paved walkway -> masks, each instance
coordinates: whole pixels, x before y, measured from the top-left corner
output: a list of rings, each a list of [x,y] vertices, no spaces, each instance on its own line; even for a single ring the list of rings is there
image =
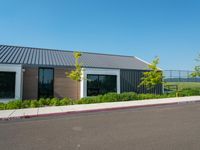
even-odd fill
[[[119,109],[130,108],[143,107],[159,105],[177,104],[180,103],[187,103],[200,101],[200,96],[191,96],[191,97],[171,98],[158,99],[144,100],[136,101],[116,102],[105,103],[91,104],[72,105],[66,106],[52,106],[48,107],[32,108],[25,109],[5,110],[1,110],[0,113],[0,119],[2,120],[18,118],[26,118],[44,116],[62,114],[74,113],[83,112],[88,112],[97,111],[108,110]]]

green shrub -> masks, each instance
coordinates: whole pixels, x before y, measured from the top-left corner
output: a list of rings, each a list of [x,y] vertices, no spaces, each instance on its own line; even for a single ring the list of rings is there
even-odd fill
[[[74,104],[83,104],[83,100],[81,99],[74,101]]]
[[[174,93],[166,93],[164,94],[158,95],[157,98],[165,98],[176,97],[176,94]]]
[[[84,104],[82,99],[80,99],[75,101],[74,100],[74,104]]]
[[[9,109],[13,109],[28,108],[32,107],[31,108],[47,106],[55,106],[64,105],[83,104],[89,104],[94,103],[111,102],[122,101],[139,100],[152,99],[161,98],[176,97],[176,94],[178,94],[178,96],[191,96],[200,95],[200,89],[183,89],[179,91],[177,92],[179,93],[174,92],[165,94],[158,95],[152,94],[137,94],[133,92],[127,92],[119,94],[115,93],[108,93],[103,95],[95,96],[91,96],[79,99],[80,100],[73,100],[68,98],[64,98],[60,100],[56,98],[48,99],[46,99],[42,98],[37,101],[38,100],[23,100],[25,101],[17,100],[11,101],[6,104],[2,103],[0,103],[0,110]]]
[[[24,100],[23,99],[21,108],[29,108],[31,104],[31,101],[29,100]]]
[[[31,100],[30,107],[33,108],[39,107],[39,102],[36,100]]]
[[[51,99],[50,98],[46,98],[45,101],[45,105],[48,105],[46,106],[50,105]]]
[[[6,104],[2,103],[0,103],[0,110],[2,110],[6,109]]]
[[[48,99],[40,98],[38,102],[40,107],[46,106],[49,105],[50,101],[50,99]]]
[[[85,98],[81,98],[83,99],[76,100],[75,99],[74,104],[86,104],[86,102],[84,102]]]
[[[82,100],[80,99],[74,100],[73,98],[73,104],[78,104],[78,101]]]
[[[120,97],[119,98],[119,94],[115,93],[108,93],[104,95],[103,95],[101,99],[102,102],[114,102],[119,101]]]
[[[119,95],[119,99],[120,101],[124,101],[137,100],[138,98],[137,94],[134,92],[125,92],[120,94]]]
[[[139,100],[148,99],[152,99],[160,97],[158,96],[160,95],[150,94],[138,94],[138,98]]]
[[[178,91],[178,96],[191,96],[200,95],[200,89],[194,89],[186,88],[188,89],[183,89],[180,91]]]
[[[20,109],[22,106],[22,100],[15,100],[8,102],[6,105],[6,109]]]
[[[60,104],[60,100],[57,98],[53,98],[50,100],[50,104],[48,105],[55,106],[59,106]]]
[[[91,96],[83,98],[79,100],[75,101],[75,103],[80,104],[84,104],[97,103],[101,103],[102,101],[101,102],[102,96],[100,95],[98,96]]]
[[[73,100],[72,100],[68,98],[64,98],[60,100],[60,105],[73,105]]]

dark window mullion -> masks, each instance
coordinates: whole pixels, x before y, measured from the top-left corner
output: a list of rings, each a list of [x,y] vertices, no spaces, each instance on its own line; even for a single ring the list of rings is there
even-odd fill
[[[41,98],[48,98],[53,97],[53,92],[54,90],[53,91],[54,82],[53,84],[54,80],[54,72],[53,68],[39,68],[39,86],[38,97]]]
[[[103,94],[110,92],[116,92],[117,90],[117,79],[116,75],[100,75],[92,74],[88,74],[87,78],[92,80],[90,81],[88,81],[87,92],[88,96],[98,95]]]

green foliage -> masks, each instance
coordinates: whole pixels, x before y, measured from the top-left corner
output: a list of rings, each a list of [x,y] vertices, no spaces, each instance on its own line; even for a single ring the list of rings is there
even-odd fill
[[[194,77],[200,77],[200,65],[199,64],[195,66],[194,71],[195,72],[191,73],[191,75],[189,76]],[[199,54],[197,59],[196,60],[197,63],[200,62],[200,54]]]
[[[194,70],[195,71],[191,73],[191,77],[200,77],[200,66],[195,66]]]
[[[66,72],[67,76],[68,77],[73,80],[76,81],[80,82],[82,79],[82,71],[81,67],[82,69],[82,64],[79,63],[79,60],[82,55],[80,52],[74,52],[75,64],[75,70],[72,70],[70,73]]]
[[[173,94],[169,95],[169,94],[158,95],[154,94],[137,94],[134,92],[127,92],[125,93],[118,94],[116,93],[110,93],[103,95],[87,97],[81,99],[77,101],[76,100],[76,104],[85,104],[96,103],[109,102],[126,101],[138,100],[151,99],[164,98],[171,97],[175,97],[175,95]]]
[[[176,97],[176,93],[174,92],[170,93],[168,93],[160,95],[160,98],[167,98]]]
[[[29,108],[31,105],[31,101],[29,100],[25,100],[23,101],[22,102],[22,108]]]
[[[169,97],[176,97],[176,92],[171,92],[173,93],[168,93],[166,97],[168,96]]]
[[[128,92],[119,94],[115,93],[108,93],[104,95],[95,96],[87,97],[81,99],[75,102],[78,104],[85,104],[96,103],[109,102],[126,101],[137,100],[150,99],[159,98],[170,97],[167,95],[163,95],[147,94],[137,94],[134,92]]]
[[[61,106],[64,105],[73,105],[74,103],[72,102],[74,101],[68,98],[65,98],[60,100],[60,104]]]
[[[159,95],[151,94],[138,94],[138,98],[139,100],[146,99],[151,99],[159,97]]]
[[[178,92],[178,96],[182,97],[185,96],[189,96],[200,95],[200,89],[193,89],[187,88],[189,89],[184,89]]]
[[[59,106],[60,104],[60,100],[57,98],[52,98],[50,101],[50,105],[53,106]]]
[[[119,95],[116,93],[108,93],[104,95],[103,95],[101,99],[103,103],[104,102],[114,102],[119,100]]]
[[[2,110],[6,109],[6,104],[2,103],[0,103],[0,110]]]
[[[155,87],[156,85],[163,84],[163,72],[162,74],[161,70],[158,69],[157,65],[158,65],[160,60],[159,59],[157,56],[152,62],[152,63],[148,65],[148,66],[150,70],[150,71],[145,72],[143,73],[143,77],[141,79],[141,84],[140,82],[139,87],[143,86],[150,90],[151,89]]]
[[[20,100],[15,100],[8,102],[6,105],[6,109],[20,109],[22,106],[22,101]]]
[[[33,108],[39,107],[39,102],[36,100],[31,100],[30,107]]]
[[[82,104],[87,104],[98,103],[109,102],[128,101],[140,100],[151,99],[166,98],[180,96],[180,97],[189,96],[193,96],[200,95],[200,89],[198,88],[193,89],[189,88],[185,89],[183,89],[177,92],[174,91],[174,92],[166,94],[159,95],[155,94],[137,94],[133,92],[127,92],[119,94],[115,93],[108,93],[103,95],[86,97],[81,99],[77,100],[76,101],[68,98],[59,99],[57,98],[47,99],[31,100],[23,100],[25,101],[17,100],[11,101],[6,104],[4,103],[0,103],[0,110],[10,109],[31,108],[41,107],[48,106],[61,106],[65,105]]]
[[[49,105],[51,100],[48,98],[49,99],[40,98],[38,102],[40,107],[46,106]]]
[[[137,100],[138,100],[138,95],[134,92],[126,92],[119,94],[119,100],[124,101]]]
[[[102,101],[102,96],[101,95],[97,96],[92,96],[83,98],[75,102],[78,104],[86,104],[97,103],[101,103]]]
[[[167,82],[166,81],[165,86],[172,85],[177,85],[179,90],[186,89],[188,88],[193,89],[200,88],[200,82]]]
[[[44,99],[46,100],[45,105],[48,105],[46,106],[50,105],[50,103],[51,99],[50,98],[46,98],[48,99]]]

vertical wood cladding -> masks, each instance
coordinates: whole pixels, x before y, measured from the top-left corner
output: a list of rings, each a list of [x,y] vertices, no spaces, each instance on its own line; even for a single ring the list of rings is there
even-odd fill
[[[61,68],[55,68],[54,71],[54,96],[58,98],[68,97],[74,99],[79,99],[80,97],[80,83],[77,82],[70,79],[71,78],[66,77],[66,76],[65,72],[68,71],[68,72],[72,70],[71,69]]]
[[[38,97],[38,68],[34,68],[30,67],[32,68],[24,68],[25,70],[25,72],[23,72],[23,99],[37,99]]]
[[[79,99],[80,97],[80,83],[78,83],[74,81],[73,82],[70,78],[66,77],[66,73],[65,75],[66,70],[71,71],[71,69],[61,68],[54,68],[54,97],[61,98],[68,97],[74,99]],[[24,100],[29,99],[37,99],[38,97],[38,68],[35,68],[31,67],[29,68],[25,68],[24,67],[25,71],[23,75],[23,98]]]
[[[151,90],[147,90],[146,88],[142,87],[138,87],[138,85],[139,85],[141,81],[141,77],[143,76],[143,72],[145,71],[141,70],[126,70],[122,69],[121,71],[120,69],[120,76],[121,92],[128,92],[145,93],[154,93],[161,94],[163,91],[163,86],[161,85],[156,86],[155,88]]]
[[[69,78],[65,76],[67,75],[65,73],[67,69],[68,73],[72,69],[61,68],[54,68],[54,97],[61,98],[68,97],[74,99],[79,99],[80,97],[80,83],[75,82],[77,81],[73,81]],[[121,92],[127,92],[146,93],[154,93],[161,94],[163,90],[163,89],[162,85],[158,85],[155,89],[150,90],[150,91],[143,87],[138,87],[138,86],[141,81],[142,73],[145,71],[139,70],[133,70],[121,69],[120,72],[120,76]],[[38,68],[35,68],[31,67],[29,68],[25,68],[24,67],[25,71],[23,74],[23,99],[37,99],[38,97]]]

